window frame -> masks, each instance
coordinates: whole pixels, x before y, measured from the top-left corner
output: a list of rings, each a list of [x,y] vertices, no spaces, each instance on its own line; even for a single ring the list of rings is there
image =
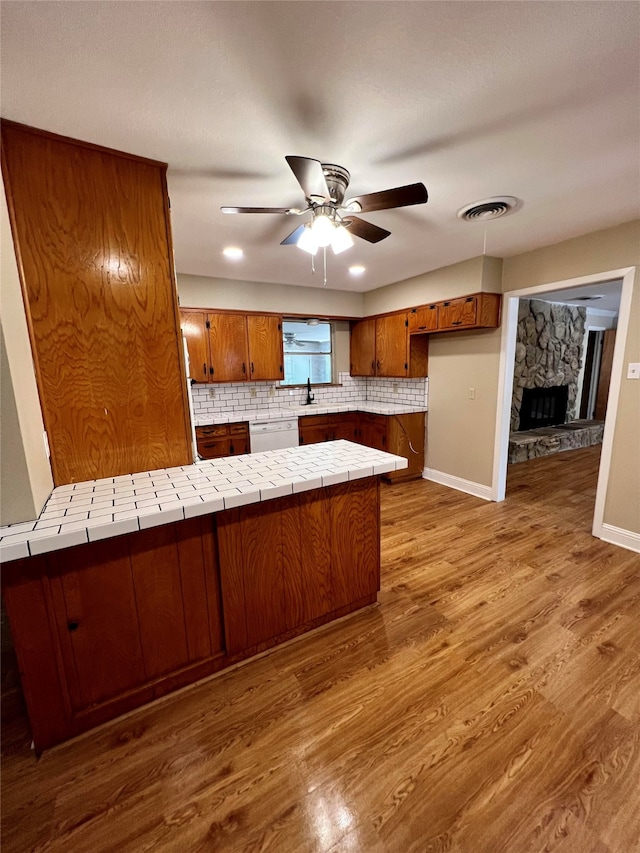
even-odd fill
[[[328,325],[330,332],[329,336],[330,352],[314,352],[300,353],[300,355],[330,355],[330,381],[326,382],[311,382],[311,387],[329,387],[337,384],[335,377],[335,324],[330,320],[320,319],[319,324]],[[280,382],[280,387],[292,389],[297,388],[306,388],[308,383],[286,383],[286,356],[291,355],[295,356],[297,354],[285,351],[285,323],[306,323],[308,318],[300,317],[283,316],[282,321],[283,365],[283,378]]]

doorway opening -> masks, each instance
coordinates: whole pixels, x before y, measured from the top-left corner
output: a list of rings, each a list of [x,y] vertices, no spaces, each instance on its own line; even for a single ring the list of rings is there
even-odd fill
[[[604,354],[604,334],[600,354],[591,356],[591,373],[586,377],[587,358],[583,358],[573,402],[573,418],[580,413],[586,393],[586,407],[591,401],[595,415],[597,400],[602,407],[604,427],[593,518],[592,535],[630,548],[629,543],[617,540],[615,530],[603,528],[604,505],[609,475],[616,415],[623,372],[623,361],[634,285],[635,267],[623,269],[511,291],[504,294],[502,341],[498,409],[492,493],[493,500],[501,501],[506,497],[509,442],[513,415],[512,406],[516,349],[516,335],[520,300],[534,299],[549,302],[572,302],[579,305],[581,296],[586,300],[617,289],[619,304],[616,336],[609,335],[610,366],[607,366]],[[602,323],[585,324],[585,346],[588,350],[591,331],[608,331]],[[594,337],[592,346],[595,354],[598,338]],[[598,395],[598,388],[607,389]]]

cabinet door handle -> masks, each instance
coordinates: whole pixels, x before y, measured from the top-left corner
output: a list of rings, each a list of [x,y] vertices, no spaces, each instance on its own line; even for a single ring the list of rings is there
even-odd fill
[[[212,365],[209,369],[210,375],[214,376],[214,368]]]
[[[422,330],[426,329],[426,325],[422,325],[424,326],[419,326],[419,329]]]
[[[372,371],[373,370],[375,369],[375,361],[372,361],[371,364]]]
[[[461,325],[462,323],[462,321],[452,321],[451,325]]]
[[[446,307],[450,306],[451,303],[447,301],[442,304]]]
[[[70,620],[67,625],[69,632],[73,632],[77,630],[79,626],[79,622],[74,620]]]
[[[206,377],[207,373],[207,365],[205,362],[203,365],[203,371]]]
[[[379,359],[376,363],[377,370],[378,369],[380,369],[380,363]]]
[[[246,374],[246,364],[244,361],[242,364],[242,373],[245,374]]]
[[[255,363],[251,362],[251,372],[253,375],[254,371],[254,364]]]

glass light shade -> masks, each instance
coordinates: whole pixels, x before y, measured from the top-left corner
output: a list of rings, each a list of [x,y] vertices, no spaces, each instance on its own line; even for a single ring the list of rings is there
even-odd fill
[[[331,244],[334,254],[338,254],[350,248],[354,245],[354,241],[351,235],[343,225],[339,225],[334,231]]]
[[[326,247],[331,243],[335,230],[334,224],[332,222],[326,215],[320,214],[315,217],[311,227],[312,233],[316,239],[318,247]]]
[[[296,246],[312,255],[316,254],[318,247],[318,242],[310,226],[306,226],[297,242]]]

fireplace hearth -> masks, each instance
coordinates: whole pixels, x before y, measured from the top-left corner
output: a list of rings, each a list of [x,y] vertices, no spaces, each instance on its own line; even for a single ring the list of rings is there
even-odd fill
[[[563,385],[544,388],[523,388],[523,394],[520,415],[519,431],[527,430],[564,424],[566,419],[568,398],[568,385]]]

